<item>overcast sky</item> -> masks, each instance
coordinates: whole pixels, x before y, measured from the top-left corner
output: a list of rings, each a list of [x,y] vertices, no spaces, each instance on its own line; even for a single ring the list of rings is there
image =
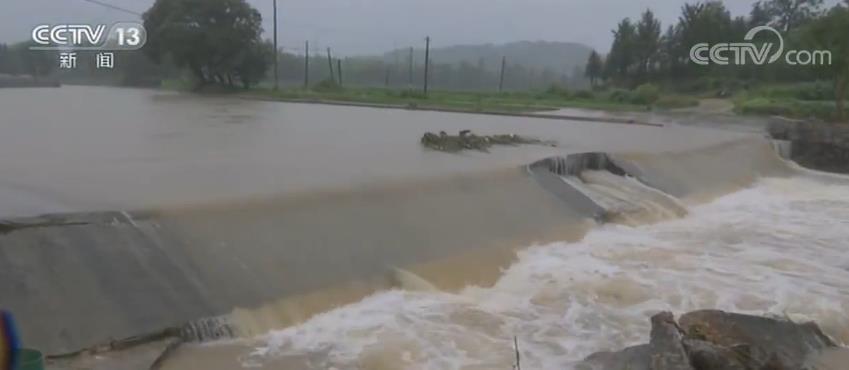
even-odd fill
[[[609,50],[612,27],[623,17],[637,18],[643,10],[651,7],[663,22],[663,27],[676,20],[685,0],[278,0],[280,45],[293,51],[301,51],[304,39],[321,49],[330,45],[337,53],[346,55],[380,53],[394,48],[423,45],[425,35],[431,35],[434,47],[458,44],[497,43],[524,40],[568,41],[581,42],[603,51]],[[12,42],[28,39],[35,24],[82,22],[111,23],[115,21],[134,20],[138,17],[79,0],[2,0],[0,7],[0,42]],[[247,0],[262,12],[267,36],[272,34],[272,0]],[[140,12],[146,11],[155,0],[98,0]],[[755,0],[734,0],[724,2],[735,15],[746,14]]]

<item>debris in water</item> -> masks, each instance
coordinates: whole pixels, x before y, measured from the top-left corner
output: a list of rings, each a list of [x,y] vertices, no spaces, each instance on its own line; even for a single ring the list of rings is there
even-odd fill
[[[442,131],[437,134],[428,132],[424,134],[421,140],[422,145],[428,148],[440,151],[449,152],[459,152],[465,150],[475,150],[487,152],[489,148],[495,145],[536,145],[557,146],[557,143],[552,141],[545,141],[513,134],[506,134],[486,136],[479,136],[474,134],[469,130],[462,130],[455,136]]]

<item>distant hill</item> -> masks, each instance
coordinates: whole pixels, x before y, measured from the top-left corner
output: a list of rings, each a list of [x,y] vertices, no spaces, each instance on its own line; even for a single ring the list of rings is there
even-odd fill
[[[458,64],[465,62],[474,65],[483,64],[487,70],[497,70],[500,65],[502,56],[506,57],[509,64],[513,65],[517,64],[527,67],[537,69],[547,68],[559,74],[571,74],[576,67],[583,68],[592,50],[589,46],[578,43],[567,42],[527,41],[521,41],[498,45],[491,44],[473,45],[461,45],[437,48],[431,49],[431,57],[434,63],[447,64]],[[409,49],[388,52],[384,56],[384,60],[388,62],[398,61],[402,63],[406,63],[409,53]],[[424,49],[415,49],[416,60],[424,53]]]

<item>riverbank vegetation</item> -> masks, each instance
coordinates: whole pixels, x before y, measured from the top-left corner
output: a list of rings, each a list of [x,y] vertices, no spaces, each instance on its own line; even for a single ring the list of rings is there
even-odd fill
[[[721,1],[694,1],[684,5],[676,23],[664,26],[649,8],[634,20],[627,18],[613,26],[614,38],[610,51],[598,52],[579,44],[534,42],[442,48],[428,63],[428,93],[424,93],[424,49],[396,49],[382,56],[337,58],[328,50],[306,54],[305,50],[277,49],[277,71],[273,70],[275,52],[271,42],[262,39],[262,16],[244,0],[159,0],[142,16],[150,37],[143,51],[118,53],[114,70],[95,69],[91,52],[80,52],[77,70],[56,70],[52,53],[28,51],[28,43],[0,46],[0,74],[41,76],[54,75],[66,83],[152,86],[205,92],[232,93],[263,99],[322,102],[340,102],[456,109],[472,111],[532,111],[568,108],[638,111],[697,107],[701,98],[726,99],[736,113],[837,121],[849,118],[845,104],[849,73],[849,0],[829,8],[822,0],[765,0],[757,2],[746,16],[733,16]],[[750,29],[767,24],[779,31],[786,42],[784,50],[829,50],[832,54],[830,66],[790,66],[783,59],[763,65],[699,65],[690,60],[691,46],[702,43],[742,42]],[[759,47],[775,41],[759,35],[753,42]],[[542,60],[529,60],[527,54],[544,54]],[[281,88],[274,90],[273,71]],[[563,69],[552,68],[561,57]],[[493,53],[510,53],[511,59]]]
[[[849,72],[849,0],[828,9],[822,0],[764,0],[755,3],[749,15],[733,17],[721,1],[707,1],[684,5],[677,23],[670,25],[663,32],[663,26],[651,10],[646,10],[635,22],[626,17],[614,27],[614,40],[610,51],[603,60],[594,52],[587,60],[586,74],[595,81],[618,87],[632,87],[647,83],[654,83],[681,94],[711,94],[720,98],[735,97],[738,112],[752,114],[778,114],[804,118],[811,116],[826,120],[842,120],[846,118],[845,103]],[[760,35],[751,40],[753,46],[766,51],[765,57],[778,57],[774,64],[768,61],[756,62],[753,55],[745,63],[737,61],[730,49],[720,56],[730,58],[725,64],[714,61],[703,64],[692,61],[693,47],[701,43],[709,47],[724,43],[745,41],[751,30],[764,25],[774,28],[783,38],[783,54],[779,54],[777,41]],[[786,60],[794,50],[827,51],[832,54],[805,66],[794,59],[792,64]],[[806,84],[819,80],[813,92]],[[770,96],[782,89],[786,90],[783,96]]]

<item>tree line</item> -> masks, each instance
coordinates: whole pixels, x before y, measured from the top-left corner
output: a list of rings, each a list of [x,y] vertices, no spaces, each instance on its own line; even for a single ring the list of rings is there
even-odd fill
[[[56,70],[58,53],[28,50],[31,42],[0,46],[0,73],[16,75],[26,74],[37,77],[55,74],[65,81],[127,85],[154,85],[163,79],[186,77],[179,71],[185,71],[198,88],[213,84],[248,88],[267,80],[272,71],[275,50],[271,42],[262,38],[262,15],[244,0],[157,0],[142,17],[148,33],[148,44],[140,51],[115,53],[115,70],[96,70],[93,65],[93,52],[78,52],[78,68],[71,70]],[[298,86],[309,80],[311,85],[330,80],[345,85],[401,88],[422,85],[424,73],[424,55],[416,55],[411,72],[408,60],[391,61],[385,58],[354,57],[341,60],[342,81],[337,70],[333,79],[323,52],[311,55],[310,78],[305,77],[305,55],[277,50],[278,74],[285,85]],[[501,79],[500,60],[480,60],[476,62],[442,63],[431,61],[429,80],[432,86],[443,89],[464,90],[497,90]],[[545,88],[553,84],[581,86],[586,82],[581,68],[565,73],[549,68],[533,68],[507,60],[504,72],[504,90],[519,90]],[[335,69],[338,62],[335,58],[332,62]]]
[[[613,30],[614,39],[610,52],[603,56],[594,50],[586,62],[585,74],[596,87],[601,84],[631,88],[647,83],[662,84],[685,92],[703,89],[708,81],[722,81],[727,85],[772,82],[789,82],[825,79],[833,82],[838,106],[841,114],[849,76],[849,0],[829,8],[824,5],[823,0],[766,0],[755,3],[748,15],[734,17],[721,1],[706,1],[683,5],[678,21],[663,30],[662,25],[649,8],[636,21],[626,18],[619,22]],[[781,61],[768,65],[755,65],[751,62],[745,65],[699,65],[690,60],[691,47],[699,43],[709,43],[743,42],[745,36],[753,27],[769,25],[780,32],[785,40],[785,49],[816,49],[829,50],[832,54],[831,65],[817,66],[791,66]]]
[[[831,25],[835,34],[846,35],[848,30],[831,21],[844,19],[849,0],[830,9],[824,9],[823,0],[767,0],[755,3],[748,16],[733,17],[721,1],[710,1],[686,4],[682,8],[677,23],[670,25],[662,32],[662,25],[651,10],[647,9],[636,22],[627,17],[619,22],[613,31],[614,39],[611,49],[605,57],[594,51],[587,61],[585,73],[594,82],[604,81],[613,85],[631,87],[648,82],[672,82],[691,81],[706,77],[747,80],[770,81],[789,81],[808,80],[818,77],[816,68],[795,68],[779,63],[766,66],[744,65],[714,66],[701,66],[690,61],[690,48],[697,43],[741,42],[748,31],[757,26],[768,25],[780,30],[788,44],[785,49],[794,47],[809,48],[830,42],[815,30],[824,25]],[[832,51],[837,62],[841,62],[848,57],[837,49]]]

